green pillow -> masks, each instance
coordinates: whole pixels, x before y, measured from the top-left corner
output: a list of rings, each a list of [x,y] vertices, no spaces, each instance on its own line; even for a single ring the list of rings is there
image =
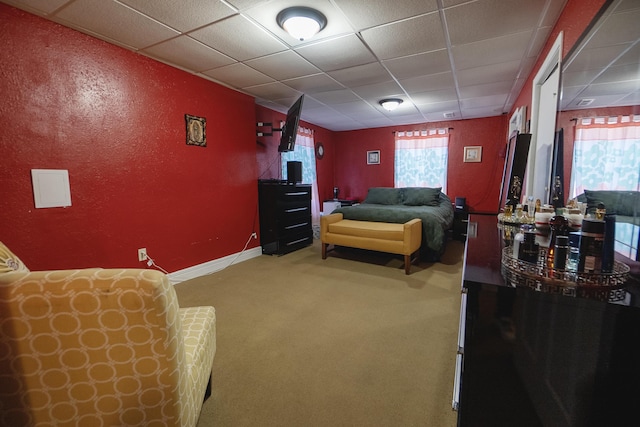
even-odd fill
[[[368,190],[367,198],[362,203],[373,204],[393,205],[401,203],[401,194],[400,189],[395,188],[379,187],[373,187]]]
[[[403,189],[404,199],[403,204],[413,206],[438,206],[440,202],[441,187],[436,188],[422,187],[408,187]]]
[[[635,216],[640,214],[640,193],[635,191],[624,191],[602,190],[597,191],[585,190],[584,193],[587,200],[587,208],[590,213],[596,208],[599,203],[603,203],[607,213],[625,216]]]

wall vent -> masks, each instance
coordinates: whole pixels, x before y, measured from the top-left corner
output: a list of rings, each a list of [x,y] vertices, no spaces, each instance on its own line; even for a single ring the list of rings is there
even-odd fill
[[[586,99],[580,99],[582,100],[578,101],[577,106],[587,106],[591,104],[596,100],[594,99],[590,99],[584,98]]]

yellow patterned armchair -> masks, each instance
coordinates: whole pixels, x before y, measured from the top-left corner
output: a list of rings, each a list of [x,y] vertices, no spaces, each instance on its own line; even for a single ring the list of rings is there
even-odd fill
[[[194,426],[197,422],[205,395],[210,390],[212,365],[216,349],[214,307],[179,308],[176,293],[165,275],[154,270],[136,269],[88,269],[30,272],[19,259],[0,242],[0,425],[5,426]]]

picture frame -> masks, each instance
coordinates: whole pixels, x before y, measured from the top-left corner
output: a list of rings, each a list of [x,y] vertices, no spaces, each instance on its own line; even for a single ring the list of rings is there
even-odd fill
[[[201,117],[193,116],[185,113],[186,131],[186,145],[192,145],[206,147],[207,144],[206,139],[206,119]]]
[[[502,211],[507,205],[515,206],[520,201],[525,182],[525,176],[528,154],[531,138],[531,134],[524,134],[517,131],[513,131],[508,140],[505,156],[505,161],[502,178],[498,208],[498,211]]]
[[[367,151],[367,164],[370,165],[375,165],[380,164],[380,150],[375,150],[373,151]]]
[[[481,162],[482,156],[482,146],[468,146],[464,147],[464,162]]]

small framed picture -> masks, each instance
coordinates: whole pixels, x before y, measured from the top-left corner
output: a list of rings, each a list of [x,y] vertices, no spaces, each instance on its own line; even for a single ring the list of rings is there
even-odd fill
[[[379,149],[374,151],[367,151],[367,163],[368,165],[373,164],[380,164],[380,153]]]
[[[468,147],[464,147],[464,162],[481,162],[482,152],[482,147],[480,146],[466,146]]]
[[[185,114],[186,128],[186,144],[199,146],[206,147],[206,119],[199,117]]]

